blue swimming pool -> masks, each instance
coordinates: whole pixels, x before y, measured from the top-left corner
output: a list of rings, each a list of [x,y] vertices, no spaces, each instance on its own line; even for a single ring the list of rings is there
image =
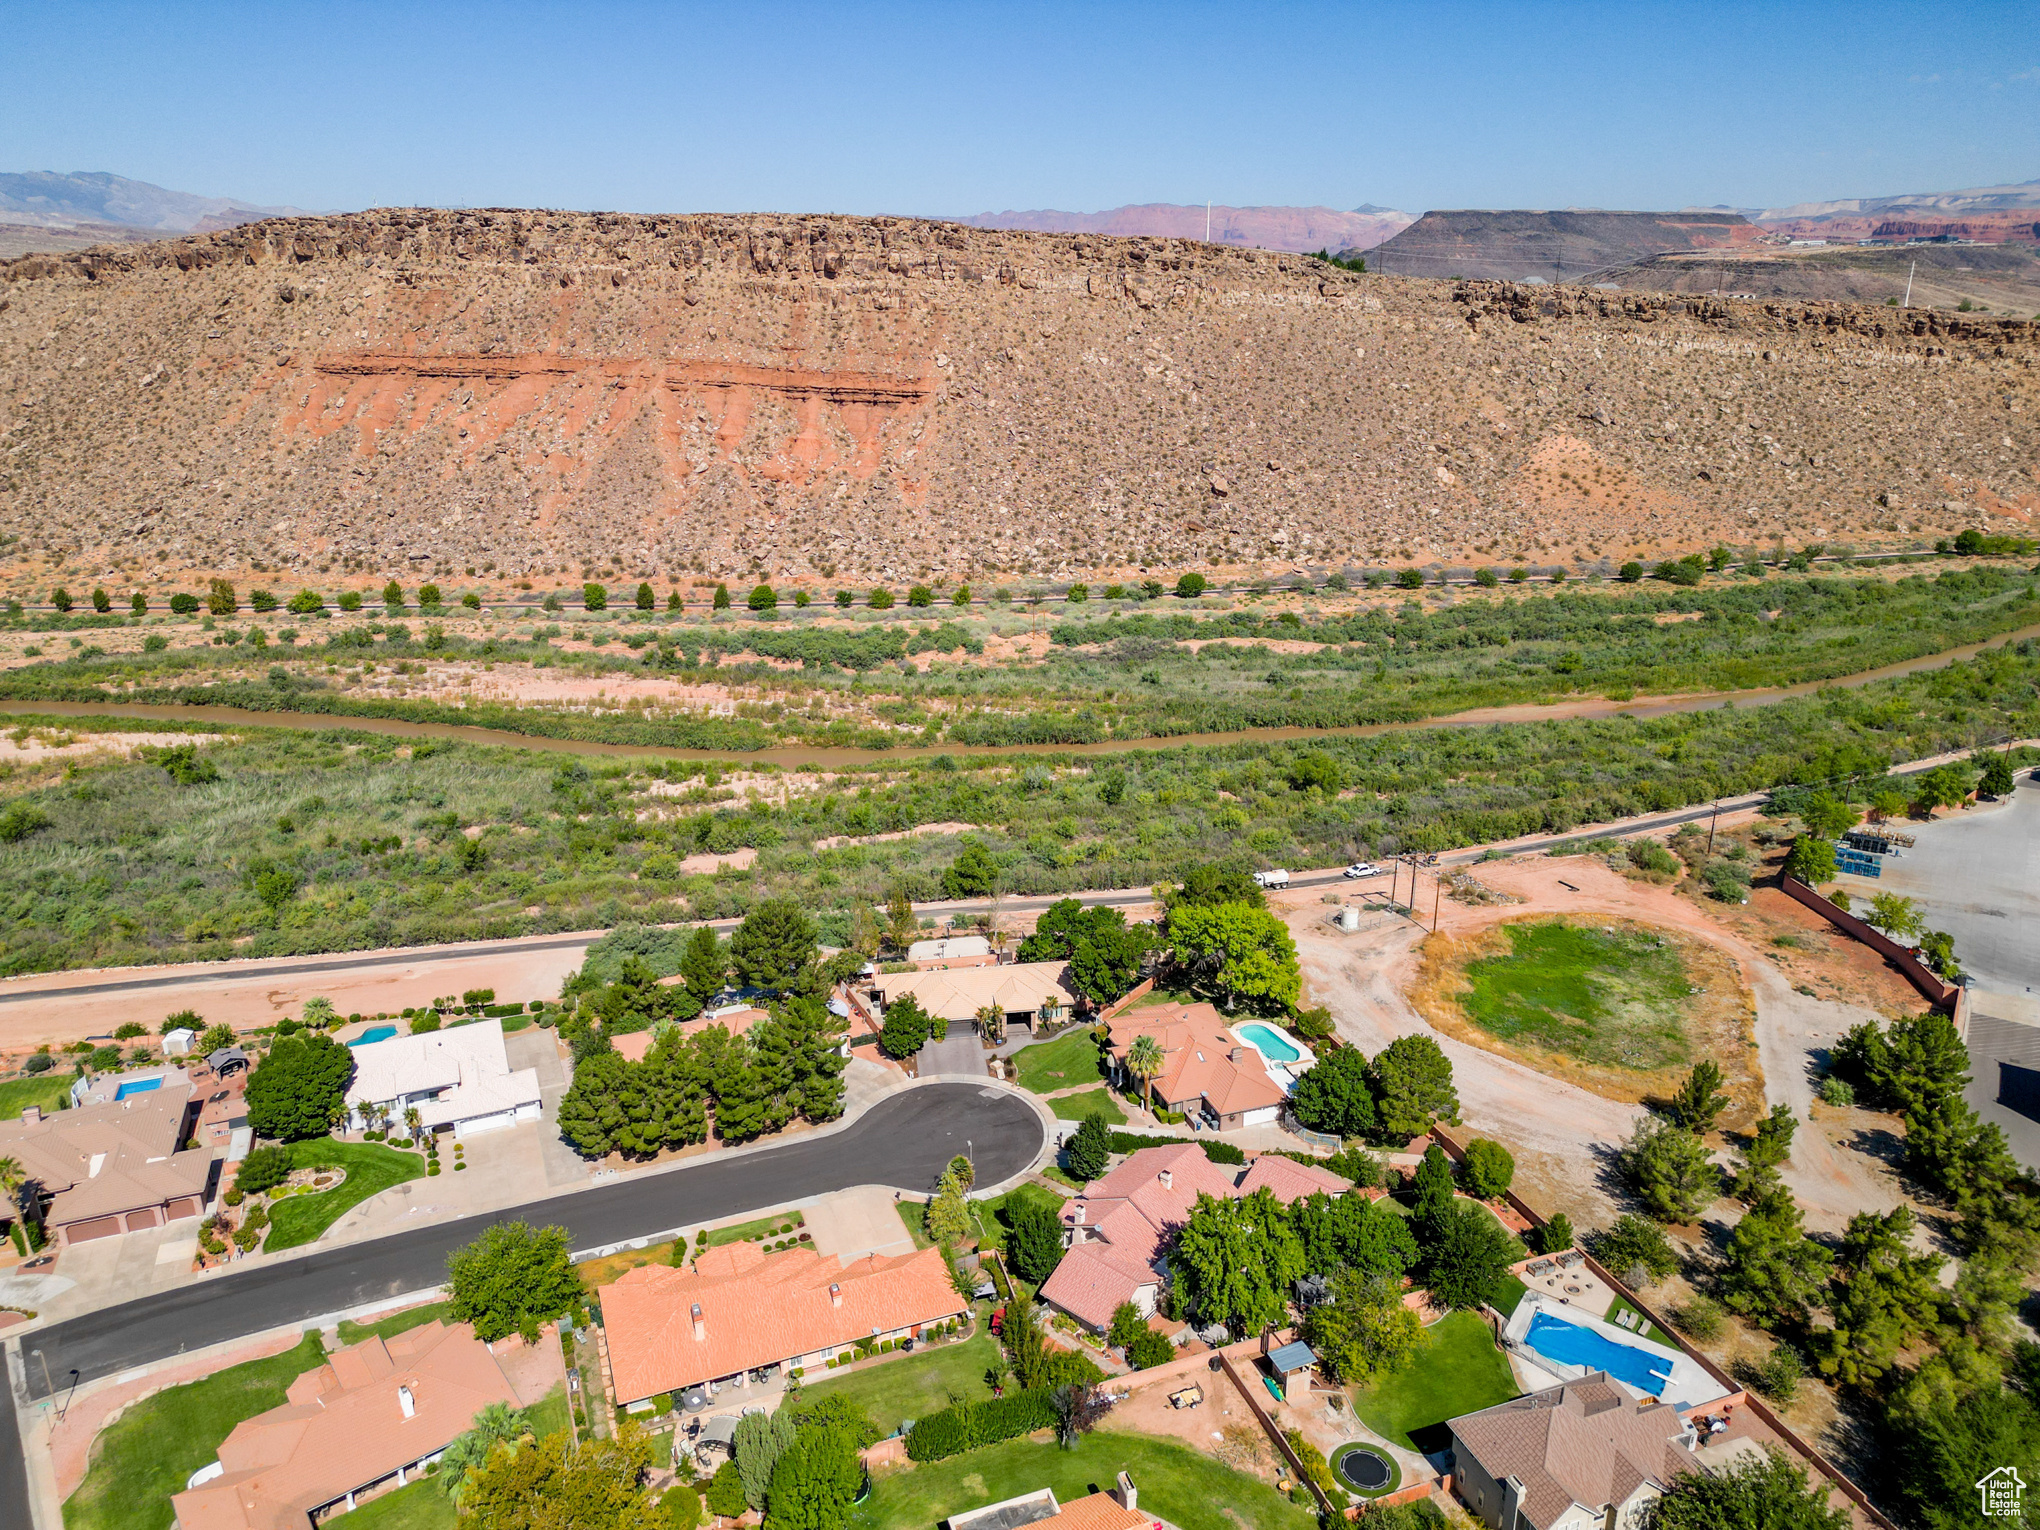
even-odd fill
[[[1258,1050],[1270,1061],[1284,1063],[1294,1062],[1301,1058],[1301,1052],[1282,1035],[1267,1026],[1256,1023],[1236,1027],[1237,1033]]]
[[[1661,1395],[1673,1367],[1672,1358],[1611,1340],[1596,1331],[1569,1323],[1541,1311],[1534,1314],[1523,1342],[1553,1361],[1605,1372],[1652,1395]]]
[[[117,1088],[114,1098],[115,1102],[143,1093],[158,1090],[162,1087],[163,1079],[159,1077],[137,1080],[121,1083]]]
[[[381,1025],[371,1028],[346,1044],[350,1047],[358,1047],[383,1041],[393,1037],[398,1033],[394,1025]]]

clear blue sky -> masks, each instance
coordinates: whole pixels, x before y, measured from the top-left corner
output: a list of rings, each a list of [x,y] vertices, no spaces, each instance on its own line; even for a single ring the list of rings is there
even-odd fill
[[[107,170],[183,190],[324,209],[419,203],[620,209],[963,213],[1034,206],[1090,210],[1139,201],[1442,207],[1772,205],[1822,198],[1947,189],[2040,177],[2040,4],[2015,3],[1519,4],[872,4],[435,3],[126,5],[3,0],[0,169]]]

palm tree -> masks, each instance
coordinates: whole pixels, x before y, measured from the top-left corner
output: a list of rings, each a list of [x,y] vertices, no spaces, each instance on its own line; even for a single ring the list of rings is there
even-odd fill
[[[1005,1012],[1002,1006],[995,1003],[987,1003],[978,1010],[974,1017],[983,1036],[995,1046],[1005,1040]]]
[[[412,1142],[416,1142],[422,1126],[422,1115],[416,1106],[406,1107],[404,1114],[404,1120]]]
[[[1161,1070],[1165,1061],[1164,1054],[1157,1040],[1150,1033],[1135,1037],[1126,1053],[1124,1065],[1142,1083],[1144,1108],[1152,1109],[1149,1091],[1150,1082]]]
[[[439,1482],[443,1490],[458,1503],[472,1473],[485,1467],[499,1447],[513,1449],[531,1433],[527,1413],[499,1401],[487,1405],[473,1416],[471,1429],[448,1444],[440,1464]]]

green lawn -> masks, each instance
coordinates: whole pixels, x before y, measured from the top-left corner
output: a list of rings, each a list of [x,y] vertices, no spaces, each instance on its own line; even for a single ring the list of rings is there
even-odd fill
[[[456,1508],[436,1480],[426,1479],[363,1503],[345,1516],[347,1530],[452,1530],[458,1519]]]
[[[450,1306],[449,1302],[436,1302],[400,1310],[365,1324],[343,1319],[338,1326],[338,1335],[342,1345],[351,1345],[376,1336],[387,1338],[446,1316]]]
[[[895,1203],[897,1212],[917,1250],[932,1247],[934,1242],[927,1236],[925,1228],[926,1216],[926,1205],[918,1201],[911,1202],[902,1200]]]
[[[561,1386],[556,1387],[536,1403],[530,1405],[527,1411],[534,1435],[541,1438],[568,1429],[571,1418],[566,1390]]]
[[[67,1102],[68,1092],[78,1076],[74,1071],[53,1070],[41,1075],[0,1082],[0,1121],[17,1119],[25,1107],[39,1105],[46,1115],[54,1112]]]
[[[1088,1028],[1079,1028],[1053,1041],[1027,1047],[1014,1055],[1020,1086],[1039,1095],[1079,1085],[1103,1082],[1105,1075],[1101,1062],[1103,1053]]]
[[[1047,1101],[1052,1112],[1059,1119],[1081,1121],[1092,1115],[1102,1115],[1108,1125],[1117,1126],[1125,1123],[1128,1118],[1109,1091],[1102,1087],[1073,1094],[1058,1096]]]
[[[1635,1306],[1624,1298],[1617,1296],[1605,1316],[1606,1321],[1618,1327],[1623,1326],[1615,1322],[1617,1313],[1624,1311],[1635,1312],[1641,1321],[1635,1330],[1639,1337],[1676,1349],[1680,1347],[1676,1338],[1650,1322]]]
[[[1624,926],[1582,926],[1562,918],[1503,926],[1511,951],[1469,962],[1466,974],[1471,987],[1459,1000],[1473,1022],[1499,1038],[1528,1043],[1599,1065],[1645,1070],[1677,1066],[1689,1060],[1683,1021],[1690,1001],[1686,971],[1677,949],[1640,930]]]
[[[782,1215],[760,1218],[709,1230],[705,1246],[713,1247],[735,1242],[758,1239],[777,1234],[779,1229],[791,1223],[795,1234],[801,1229],[804,1219],[799,1212],[790,1212]]]
[[[860,1371],[829,1380],[827,1368],[811,1368],[803,1379],[802,1398],[841,1397],[864,1409],[885,1434],[890,1434],[903,1420],[923,1418],[949,1405],[953,1399],[986,1400],[991,1395],[983,1380],[985,1372],[1000,1361],[1000,1350],[986,1328],[966,1340],[941,1343],[906,1356],[889,1359]]]
[[[1502,1293],[1493,1304],[1506,1317],[1512,1315],[1526,1293],[1526,1287],[1518,1277],[1508,1276],[1503,1283]]]
[[[854,1530],[923,1530],[953,1514],[1046,1486],[1064,1503],[1111,1485],[1121,1469],[1128,1473],[1138,1488],[1142,1508],[1185,1530],[1314,1530],[1316,1513],[1293,1504],[1259,1480],[1240,1474],[1174,1441],[1102,1429],[1082,1437],[1074,1450],[1024,1438],[875,1478],[870,1500],[851,1512]]]
[[[182,1491],[190,1474],[215,1459],[217,1449],[238,1422],[286,1402],[286,1388],[298,1375],[320,1364],[324,1356],[317,1334],[308,1334],[294,1349],[277,1356],[232,1367],[207,1378],[160,1392],[130,1406],[96,1441],[86,1478],[64,1505],[65,1530],[168,1530],[173,1518],[170,1494]]]
[[[1045,1206],[1052,1212],[1059,1211],[1063,1199],[1044,1187],[1030,1183],[1024,1183],[1001,1196],[974,1203],[978,1216],[974,1226],[980,1230],[980,1247],[1003,1250],[1005,1238],[1010,1230],[1015,1213],[1023,1206],[1031,1202]]]
[[[1356,1394],[1355,1409],[1361,1419],[1378,1434],[1392,1442],[1419,1450],[1439,1448],[1438,1426],[1450,1418],[1486,1408],[1520,1395],[1507,1359],[1495,1347],[1488,1325],[1475,1313],[1461,1312],[1450,1315],[1427,1329],[1425,1345],[1402,1371]]]
[[[287,1198],[271,1206],[271,1229],[262,1247],[268,1253],[312,1243],[352,1207],[395,1185],[426,1174],[426,1164],[422,1155],[369,1143],[346,1143],[325,1137],[293,1145],[294,1162],[299,1168],[342,1167],[347,1171],[345,1180],[332,1190]]]

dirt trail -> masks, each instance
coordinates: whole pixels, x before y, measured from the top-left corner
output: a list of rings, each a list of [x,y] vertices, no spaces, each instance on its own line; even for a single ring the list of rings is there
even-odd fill
[[[1425,932],[1395,916],[1367,916],[1360,931],[1345,935],[1326,923],[1331,908],[1294,893],[1284,913],[1298,944],[1309,998],[1329,1006],[1342,1037],[1373,1052],[1401,1033],[1431,1034],[1453,1063],[1464,1125],[1537,1159],[1532,1179],[1548,1177],[1556,1208],[1595,1222],[1617,1210],[1601,1180],[1607,1152],[1627,1138],[1643,1111],[1541,1074],[1520,1063],[1440,1034],[1424,1022],[1403,996],[1418,966],[1416,952]],[[1445,900],[1438,911],[1442,931],[1459,937],[1525,913],[1607,913],[1664,926],[1707,940],[1731,956],[1752,992],[1766,1104],[1787,1103],[1802,1122],[1784,1178],[1805,1209],[1809,1228],[1839,1231],[1856,1210],[1894,1208],[1901,1200],[1893,1175],[1878,1159],[1837,1144],[1810,1114],[1814,1099],[1812,1056],[1861,1020],[1882,1018],[1866,1007],[1799,994],[1763,953],[1667,887],[1625,879],[1592,857],[1536,858],[1480,866],[1475,874],[1491,887],[1526,899],[1522,904],[1470,907]],[[1428,882],[1416,902],[1427,906]]]

